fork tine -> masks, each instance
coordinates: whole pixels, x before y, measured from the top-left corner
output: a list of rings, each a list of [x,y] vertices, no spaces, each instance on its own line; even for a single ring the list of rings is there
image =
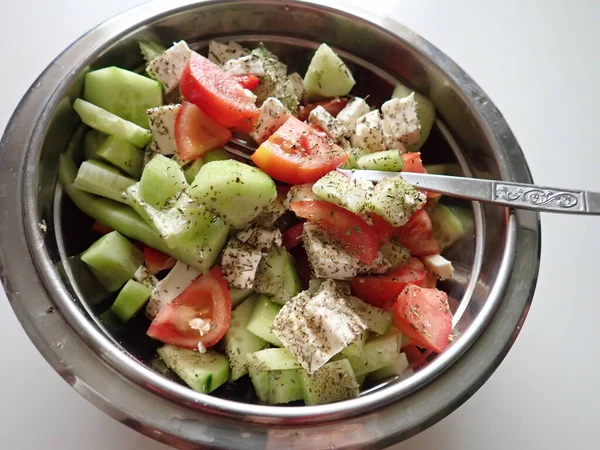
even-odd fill
[[[224,145],[225,150],[230,153],[234,155],[247,161],[251,161],[251,154],[248,153],[248,150],[252,150],[244,146],[240,146],[241,148],[236,147],[240,144],[238,144],[232,139],[231,141]]]

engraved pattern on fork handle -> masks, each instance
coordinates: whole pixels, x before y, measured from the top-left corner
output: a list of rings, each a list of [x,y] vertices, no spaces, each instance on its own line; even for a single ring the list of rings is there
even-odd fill
[[[522,186],[503,183],[495,183],[493,191],[494,199],[502,200],[508,204],[512,204],[521,206],[537,208],[543,207],[557,209],[584,209],[583,193],[573,191],[569,192],[540,188],[522,187]]]

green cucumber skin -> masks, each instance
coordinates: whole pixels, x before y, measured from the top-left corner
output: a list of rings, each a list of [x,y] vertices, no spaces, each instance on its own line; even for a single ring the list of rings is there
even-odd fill
[[[266,341],[276,346],[281,347],[283,346],[280,340],[272,333],[271,328],[274,320],[282,307],[274,302],[264,295],[259,296],[254,309],[247,325],[248,330]]]
[[[104,140],[100,147],[94,153],[120,169],[124,172],[136,179],[140,178],[142,171],[144,152],[123,139],[114,136],[110,136]]]
[[[164,207],[168,201],[189,186],[188,185],[185,175],[180,165],[171,159],[159,154],[152,158],[149,163],[145,166],[141,176],[139,187],[139,193],[143,201],[156,208]]]
[[[111,167],[105,167],[93,160],[82,162],[74,182],[75,188],[123,203],[127,203],[123,195],[126,190],[135,183],[135,180],[124,176],[118,173],[116,169],[113,171]]]
[[[146,303],[152,293],[151,289],[133,280],[129,280],[122,289],[111,308],[112,312],[119,317],[120,320],[125,323],[129,321]]]

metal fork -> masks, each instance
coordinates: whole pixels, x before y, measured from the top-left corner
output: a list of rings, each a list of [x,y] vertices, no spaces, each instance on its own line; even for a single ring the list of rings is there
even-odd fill
[[[389,177],[401,177],[408,183],[421,189],[454,197],[517,208],[545,212],[577,214],[600,215],[600,193],[591,191],[567,189],[504,181],[451,176],[403,172],[399,173],[369,170],[354,170],[336,169],[351,179],[361,179],[377,182]],[[256,149],[256,144],[250,139],[236,135],[225,147],[227,151],[240,158],[251,161],[250,156]]]

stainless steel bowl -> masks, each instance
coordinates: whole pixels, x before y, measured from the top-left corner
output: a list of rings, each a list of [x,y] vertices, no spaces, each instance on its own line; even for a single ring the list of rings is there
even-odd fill
[[[67,257],[90,243],[86,219],[64,198],[56,182],[57,156],[65,149],[78,123],[70,103],[80,93],[85,69],[115,64],[131,68],[142,63],[135,40],[153,38],[166,42],[184,39],[201,49],[209,39],[229,38],[249,42],[264,41],[293,67],[304,68],[311,52],[320,42],[327,42],[349,61],[358,80],[357,92],[370,93],[374,102],[389,97],[394,80],[402,79],[432,99],[440,116],[424,154],[431,162],[457,161],[467,175],[532,183],[531,176],[520,148],[499,111],[473,80],[439,50],[397,22],[336,2],[260,0],[240,2],[231,0],[190,2],[169,0],[149,3],[122,14],[86,34],[64,51],[33,84],[13,115],[0,144],[0,239],[3,284],[16,315],[41,353],[77,391],[118,420],[158,440],[184,448],[203,446],[225,448],[381,448],[412,436],[444,417],[466,400],[485,382],[507,353],[526,316],[534,289],[539,266],[540,230],[538,214],[471,203],[477,232],[448,251],[458,269],[457,277],[444,287],[460,302],[455,315],[456,338],[449,348],[414,375],[377,386],[356,399],[319,407],[269,407],[245,401],[199,394],[157,374],[142,362],[150,350],[135,339],[111,336],[96,318],[96,310],[81,277],[68,265]]]

